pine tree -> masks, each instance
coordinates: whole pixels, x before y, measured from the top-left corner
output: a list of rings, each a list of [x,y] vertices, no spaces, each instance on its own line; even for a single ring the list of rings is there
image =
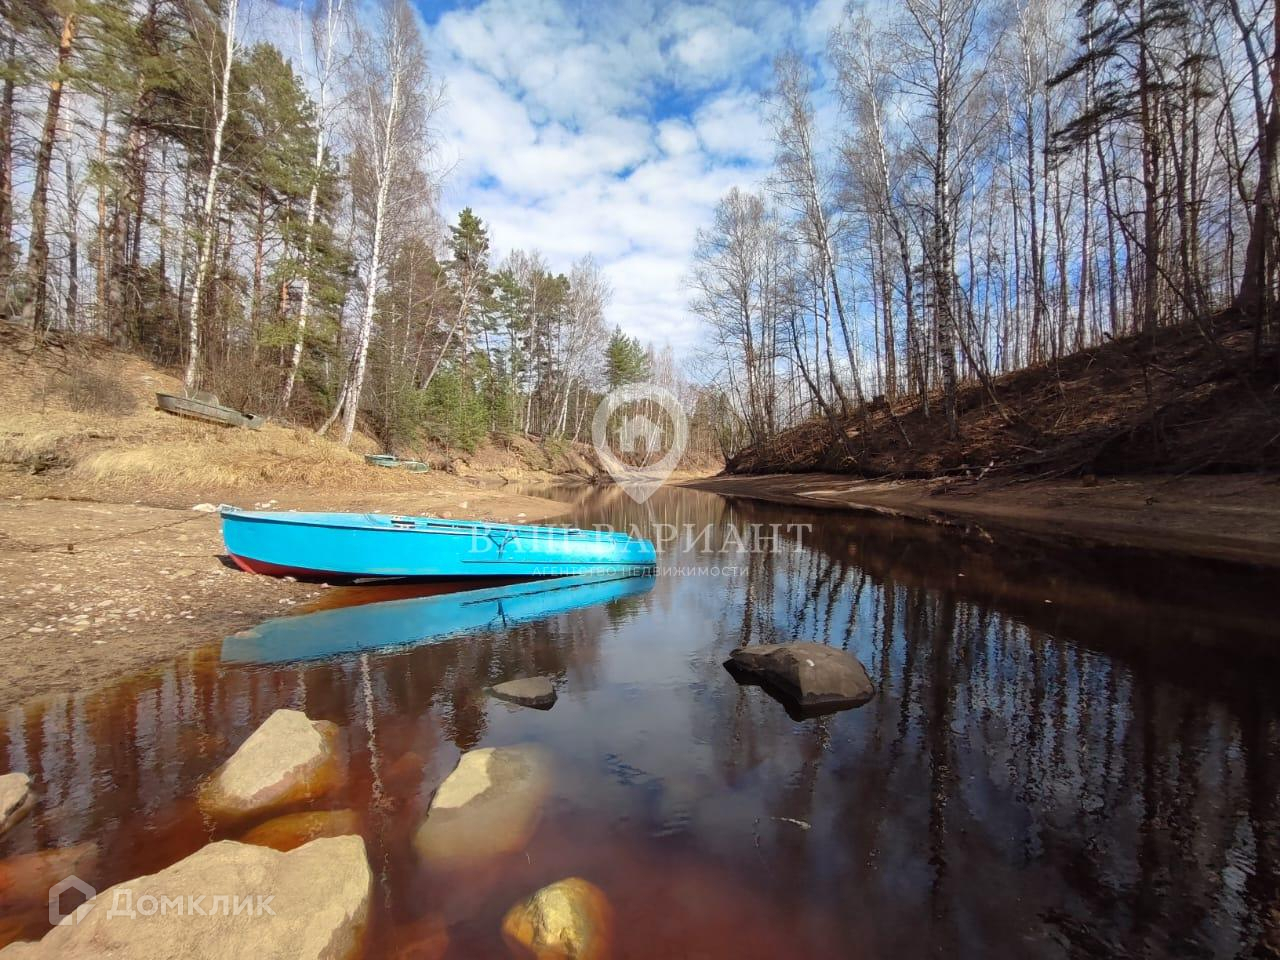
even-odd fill
[[[237,128],[229,136],[229,166],[238,170],[236,203],[248,214],[253,224],[253,271],[249,309],[251,343],[256,355],[263,314],[269,306],[263,301],[268,237],[279,238],[281,248],[272,288],[290,284],[300,271],[305,247],[305,219],[312,174],[312,151],[315,138],[315,112],[297,77],[278,49],[269,44],[257,44],[246,56],[241,73],[245,84],[244,105]],[[274,303],[279,298],[265,297]]]
[[[650,371],[650,366],[648,354],[637,338],[627,336],[616,326],[607,347],[605,358],[607,383],[611,389],[640,382],[648,378]]]

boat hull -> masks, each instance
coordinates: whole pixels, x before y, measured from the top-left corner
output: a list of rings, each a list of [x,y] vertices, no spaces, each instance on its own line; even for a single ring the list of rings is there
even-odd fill
[[[157,407],[166,412],[181,416],[198,419],[227,426],[242,427],[253,430],[260,429],[264,421],[263,417],[252,414],[248,414],[196,397],[182,397],[157,392],[156,397]]]
[[[411,472],[427,472],[431,469],[425,462],[414,460],[403,460],[392,455],[380,454],[365,455],[365,462],[371,466],[394,469],[401,469]]]
[[[620,534],[564,528],[483,523],[367,514],[280,513],[245,511],[225,506],[221,511],[225,546],[235,564],[252,573],[333,579],[459,577],[536,577],[649,570],[657,563],[653,543]]]

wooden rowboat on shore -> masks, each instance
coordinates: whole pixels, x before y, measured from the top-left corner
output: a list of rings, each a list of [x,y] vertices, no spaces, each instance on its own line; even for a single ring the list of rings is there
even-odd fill
[[[188,397],[160,393],[156,394],[157,407],[165,412],[229,426],[242,427],[255,430],[260,429],[265,418],[257,415],[244,413],[220,404],[216,396],[202,391],[193,391]]]
[[[476,577],[543,577],[619,571],[650,571],[657,563],[653,542],[610,531],[371,514],[333,513],[254,512],[223,505],[220,509],[224,542],[231,560],[247,572],[329,579]]]

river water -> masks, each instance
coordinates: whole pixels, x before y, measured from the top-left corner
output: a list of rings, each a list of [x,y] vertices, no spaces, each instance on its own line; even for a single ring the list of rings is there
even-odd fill
[[[641,506],[615,488],[555,493],[573,501],[573,522],[663,532],[696,530],[665,550],[657,577],[596,593],[511,597],[491,605],[402,599],[414,591],[327,590],[324,610],[262,627],[256,653],[223,641],[110,688],[38,702],[0,720],[2,766],[30,772],[42,787],[37,811],[0,841],[0,858],[92,841],[76,872],[98,888],[166,866],[226,833],[200,816],[194,789],[276,708],[293,707],[340,725],[348,783],[320,806],[356,810],[376,880],[367,956],[505,957],[500,917],[531,890],[572,874],[605,890],[617,915],[617,957],[1240,956],[1280,951],[1280,756],[1275,580],[1263,574],[955,533],[879,518],[751,504],[687,490],[663,489]],[[555,759],[555,790],[525,853],[464,876],[436,876],[417,861],[410,842],[434,791],[465,749],[537,742]],[[874,700],[857,710],[798,720],[760,687],[738,685],[722,665],[734,646],[797,639],[833,644],[859,656],[878,689]],[[0,862],[0,943],[47,930],[42,894]],[[513,707],[485,696],[485,685],[533,672],[555,676],[561,699],[549,713]]]

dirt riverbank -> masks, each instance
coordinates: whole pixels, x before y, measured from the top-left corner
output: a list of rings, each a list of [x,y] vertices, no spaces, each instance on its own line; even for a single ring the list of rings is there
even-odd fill
[[[971,481],[950,478],[906,481],[867,480],[832,474],[787,474],[783,475],[727,476],[691,481],[685,485],[730,496],[779,503],[884,514],[955,527],[989,538],[1003,530],[1033,536],[1055,544],[1088,548],[1102,546],[1280,568],[1280,479],[1272,475],[1197,476],[1184,478],[1139,476],[1077,480],[1019,482],[1006,478]]]
[[[589,444],[496,434],[469,452],[428,443],[394,452],[429,463],[429,471],[414,472],[370,466],[362,455],[384,450],[369,432],[356,431],[349,448],[285,417],[274,417],[257,430],[234,429],[173,416],[156,409],[156,394],[182,391],[174,372],[99,340],[52,335],[37,344],[27,331],[0,322],[0,635],[7,653],[0,663],[0,710],[47,692],[92,686],[127,675],[315,599],[321,587],[244,574],[225,565],[217,516],[191,508],[226,503],[247,508],[377,512],[519,522],[554,521],[567,504],[516,492],[520,488],[594,479],[600,469]],[[691,476],[701,463],[682,464]]]
[[[325,587],[247,574],[226,565],[217,515],[190,509],[195,503],[227,501],[249,508],[365,510],[528,522],[553,519],[566,505],[508,492],[501,488],[481,489],[460,478],[423,478],[421,490],[361,494],[287,490],[222,498],[214,491],[166,491],[147,502],[111,502],[108,489],[99,491],[105,499],[69,499],[57,484],[10,472],[0,474],[0,635],[6,654],[0,662],[0,710],[46,693],[91,687],[137,672],[180,653],[215,643],[233,632],[318,599]]]

